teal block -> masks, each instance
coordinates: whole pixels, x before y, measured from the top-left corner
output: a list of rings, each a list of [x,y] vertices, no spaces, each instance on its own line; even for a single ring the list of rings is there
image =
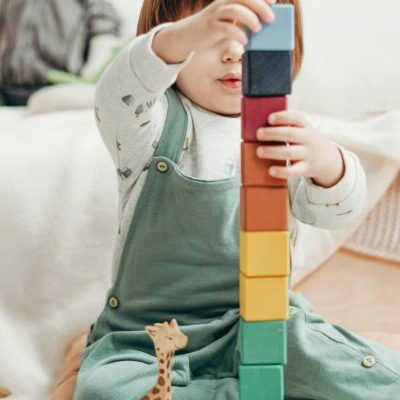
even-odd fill
[[[241,319],[239,329],[239,337],[241,356],[241,364],[247,365],[252,364],[286,364],[287,360],[287,325],[286,321],[272,321],[248,322]]]
[[[253,32],[246,28],[245,29],[249,40],[246,46],[246,50],[273,51],[290,51],[295,49],[295,31],[294,8],[292,4],[280,4],[272,7],[272,9],[275,15],[275,19],[270,23],[264,23],[260,32]]]
[[[278,365],[273,366],[269,365],[239,365],[239,376],[240,400],[284,400],[284,394],[283,367]]]

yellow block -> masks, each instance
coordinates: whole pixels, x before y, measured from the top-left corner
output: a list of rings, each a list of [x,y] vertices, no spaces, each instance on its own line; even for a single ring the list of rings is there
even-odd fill
[[[262,277],[250,278],[240,273],[240,314],[245,321],[257,321],[280,320],[286,320],[289,316],[288,278],[289,277]]]
[[[264,276],[289,276],[290,270],[289,231],[244,231],[240,230],[240,269],[242,273],[249,277]]]

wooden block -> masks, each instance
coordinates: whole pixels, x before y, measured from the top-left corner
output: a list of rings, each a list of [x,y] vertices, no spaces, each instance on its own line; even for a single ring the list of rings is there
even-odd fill
[[[239,365],[239,384],[240,400],[284,400],[284,377],[283,366],[279,365]]]
[[[255,97],[282,96],[291,94],[292,89],[291,68],[291,53],[288,51],[272,51],[268,52],[262,51],[248,51],[244,53],[243,64],[242,88],[244,96]]]
[[[288,284],[288,277],[259,277],[253,278],[247,277],[241,272],[239,281],[240,291],[240,314],[245,321],[260,321],[283,320],[287,320],[289,315]]]
[[[256,132],[260,127],[266,127],[271,126],[268,122],[269,115],[276,112],[287,110],[287,96],[275,97],[250,97],[244,96],[241,103],[242,113],[241,121],[242,125],[242,139],[247,142],[252,141],[257,141]]]
[[[242,184],[246,186],[256,186],[279,187],[283,187],[287,186],[287,179],[281,179],[274,177],[269,174],[269,168],[274,165],[283,166],[287,166],[287,160],[282,160],[264,159],[257,156],[256,151],[258,146],[286,146],[286,142],[274,142],[257,142],[253,143],[241,142],[241,170]]]
[[[247,28],[245,29],[249,40],[245,48],[246,50],[273,51],[294,50],[295,46],[295,30],[294,7],[290,4],[281,4],[271,7],[275,15],[275,19],[270,23],[264,23],[261,31],[257,32],[252,32]]]
[[[290,270],[289,231],[284,231],[248,232],[240,230],[240,269],[243,274],[249,277],[282,276],[289,276]]]
[[[274,188],[245,186],[241,185],[241,202],[240,206],[241,220],[241,228],[245,231],[288,231],[289,198],[288,187],[272,187]]]
[[[239,328],[239,337],[241,357],[241,364],[245,365],[258,364],[286,364],[287,360],[287,328],[286,321],[272,321],[246,322],[241,318]]]

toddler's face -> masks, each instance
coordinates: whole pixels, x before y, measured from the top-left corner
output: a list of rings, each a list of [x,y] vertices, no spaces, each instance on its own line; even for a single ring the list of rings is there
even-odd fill
[[[195,52],[190,62],[179,74],[177,80],[177,85],[181,92],[192,101],[202,107],[208,110],[222,115],[235,116],[239,115],[241,110],[242,84],[242,66],[241,62],[244,51],[244,47],[239,42],[232,40],[225,40],[220,42],[215,46],[209,49]]]

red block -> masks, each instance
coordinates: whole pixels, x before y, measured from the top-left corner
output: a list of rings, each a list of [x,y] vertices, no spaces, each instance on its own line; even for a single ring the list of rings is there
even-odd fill
[[[288,230],[289,200],[288,187],[273,187],[275,188],[241,186],[241,203],[240,207],[241,217],[241,227],[243,231],[284,231]]]
[[[241,166],[242,184],[245,186],[256,186],[279,187],[287,186],[287,179],[281,179],[273,177],[269,174],[269,168],[274,165],[281,166],[286,166],[287,162],[283,160],[264,159],[257,156],[256,151],[257,147],[262,146],[269,146],[286,145],[285,142],[258,142],[254,143],[246,142],[241,142]]]
[[[287,96],[279,97],[250,97],[244,96],[242,99],[242,114],[241,118],[242,124],[242,140],[248,142],[257,141],[256,132],[260,127],[272,126],[268,123],[268,118],[270,114],[287,109]]]

